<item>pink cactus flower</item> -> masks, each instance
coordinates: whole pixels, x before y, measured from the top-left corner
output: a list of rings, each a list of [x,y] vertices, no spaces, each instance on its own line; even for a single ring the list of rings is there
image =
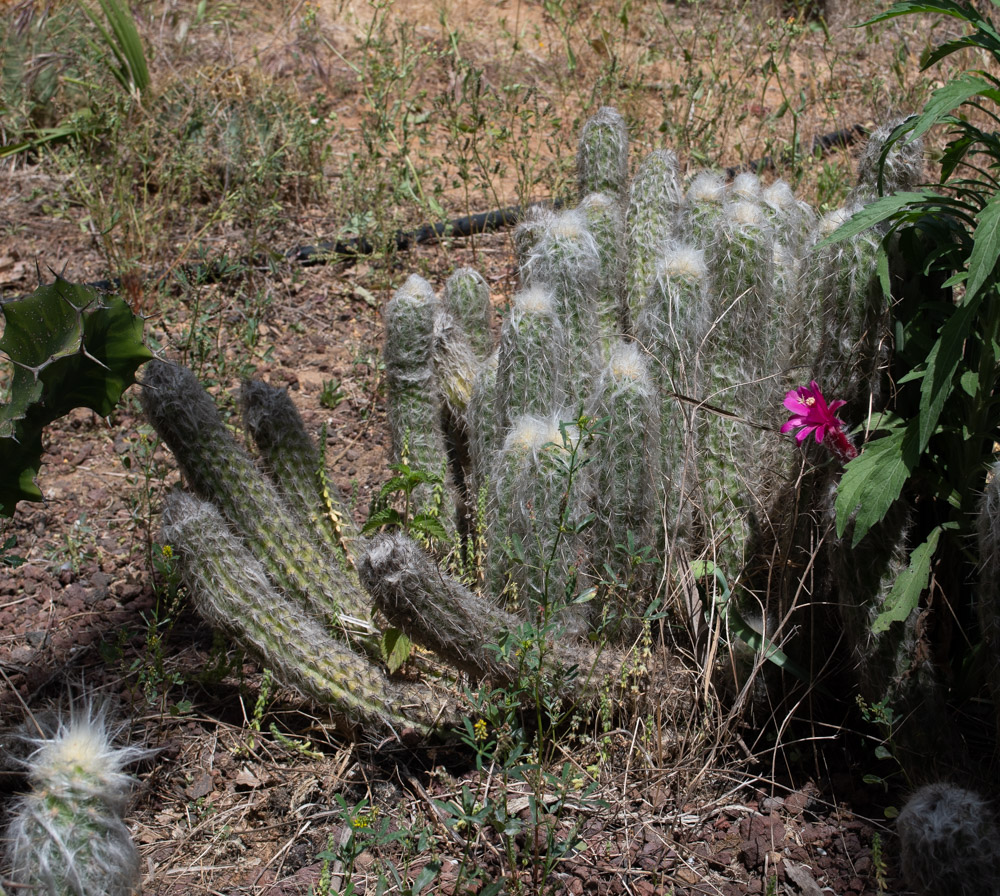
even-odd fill
[[[787,392],[783,404],[793,414],[781,428],[782,433],[798,430],[795,435],[797,442],[801,443],[813,433],[817,443],[825,443],[843,463],[857,456],[857,451],[844,430],[845,423],[835,416],[835,412],[847,402],[836,400],[828,404],[816,382],[812,381],[809,385]]]

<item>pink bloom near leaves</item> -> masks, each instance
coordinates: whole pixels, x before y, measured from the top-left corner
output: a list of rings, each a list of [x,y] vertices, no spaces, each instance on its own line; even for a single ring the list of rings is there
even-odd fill
[[[836,411],[847,402],[836,400],[828,404],[816,382],[812,381],[809,385],[787,392],[783,404],[793,414],[781,428],[781,433],[787,433],[797,429],[795,436],[798,443],[802,443],[810,434],[814,435],[817,443],[825,443],[843,463],[857,456],[857,451],[844,431],[845,423],[834,415]]]

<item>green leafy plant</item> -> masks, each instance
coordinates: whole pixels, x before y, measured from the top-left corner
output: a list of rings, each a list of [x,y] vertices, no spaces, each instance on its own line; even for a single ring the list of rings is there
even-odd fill
[[[14,366],[8,402],[0,407],[0,516],[12,516],[18,500],[41,501],[43,496],[35,481],[41,462],[43,428],[76,407],[86,407],[103,416],[111,414],[125,390],[134,383],[136,370],[153,356],[143,341],[143,323],[122,299],[58,278],[52,283],[40,287],[28,296],[0,304],[5,323],[0,349]]]

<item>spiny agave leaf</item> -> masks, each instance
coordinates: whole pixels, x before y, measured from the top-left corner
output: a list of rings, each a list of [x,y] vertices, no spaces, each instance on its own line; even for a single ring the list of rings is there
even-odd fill
[[[0,304],[5,323],[0,349],[14,365],[9,401],[0,407],[0,515],[11,516],[18,500],[41,500],[41,493],[33,481],[40,465],[43,427],[77,407],[86,407],[103,416],[111,413],[123,393],[134,381],[137,368],[153,356],[142,340],[143,323],[118,296],[103,296],[90,288],[57,277],[53,283],[44,285],[28,296]]]

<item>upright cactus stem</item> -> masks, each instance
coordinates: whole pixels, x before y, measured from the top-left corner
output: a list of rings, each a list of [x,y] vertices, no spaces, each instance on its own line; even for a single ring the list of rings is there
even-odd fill
[[[631,183],[626,211],[626,274],[624,304],[621,310],[621,319],[630,333],[654,273],[656,262],[670,242],[677,238],[683,202],[678,159],[672,151],[660,150],[652,153],[642,162]]]
[[[494,456],[501,448],[505,434],[501,420],[502,412],[497,393],[498,367],[498,351],[494,351],[484,363],[477,374],[466,412],[466,428],[469,435],[470,459],[470,494],[478,499],[482,490],[486,485]]]
[[[911,140],[904,136],[901,140],[897,140],[883,159],[886,142],[892,133],[905,120],[900,118],[880,126],[871,133],[859,159],[857,167],[857,186],[848,198],[848,205],[867,203],[881,195],[890,195],[897,192],[913,190],[922,182],[924,170],[924,147],[922,139]]]
[[[578,190],[580,199],[592,193],[604,193],[614,197],[624,196],[628,177],[628,154],[629,144],[627,126],[621,115],[612,107],[604,106],[583,125],[578,145],[577,160]]]
[[[695,176],[688,187],[686,198],[688,212],[682,220],[680,238],[703,250],[712,237],[722,217],[726,191],[724,178],[714,172],[702,171]]]
[[[489,287],[482,275],[471,267],[464,267],[456,270],[445,283],[443,304],[446,311],[458,321],[478,359],[481,361],[490,355],[493,349],[493,341],[492,325],[494,313],[490,297]]]
[[[139,747],[116,747],[106,705],[86,701],[72,707],[51,734],[32,741],[34,749],[25,762],[31,789],[14,802],[6,838],[11,878],[17,892],[55,896],[130,896],[137,891],[140,877],[139,856],[123,817],[133,780],[124,769],[148,753]]]
[[[620,200],[606,193],[590,193],[582,200],[579,207],[597,244],[600,262],[600,280],[597,298],[597,324],[605,359],[611,347],[619,337],[626,332],[625,323],[621,318],[623,294],[624,215]]]
[[[384,310],[386,380],[388,388],[387,403],[392,442],[392,458],[394,463],[406,462],[411,468],[438,475],[446,484],[449,470],[447,450],[441,424],[441,397],[434,367],[435,330],[440,305],[429,283],[417,275],[411,275],[396,292]],[[413,495],[415,511],[438,515],[447,531],[455,532],[454,502],[432,487],[421,485]]]
[[[556,309],[553,295],[546,286],[537,286],[523,290],[515,295],[502,327],[498,358],[497,381],[497,407],[500,432],[507,433],[513,420],[525,414],[545,415],[562,406],[566,396],[567,380],[573,374],[566,334]]]
[[[658,478],[658,400],[644,355],[636,344],[621,341],[612,348],[609,361],[597,382],[590,410],[596,431],[591,451],[591,509],[594,517],[590,532],[594,568],[600,578],[609,572],[612,580],[604,590],[606,623],[611,633],[627,632],[646,608],[631,603],[644,593],[649,577],[638,561],[651,559],[658,516],[655,490],[650,487]]]

